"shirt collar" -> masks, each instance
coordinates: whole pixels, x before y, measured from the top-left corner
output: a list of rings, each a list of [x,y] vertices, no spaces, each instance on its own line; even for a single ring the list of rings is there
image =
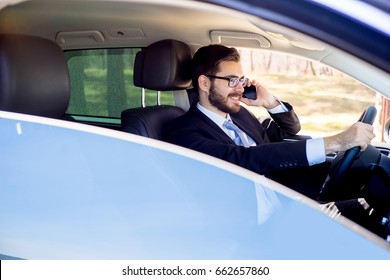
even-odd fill
[[[229,114],[227,114],[226,118],[223,117],[216,113],[209,110],[204,107],[198,102],[197,104],[197,108],[209,118],[220,127],[224,130],[223,124],[228,120],[231,120],[231,118]]]

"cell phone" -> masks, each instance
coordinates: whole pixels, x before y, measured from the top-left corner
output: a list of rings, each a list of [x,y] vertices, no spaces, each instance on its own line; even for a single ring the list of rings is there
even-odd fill
[[[244,87],[243,97],[250,99],[256,100],[257,98],[257,96],[256,87],[253,85],[249,86]]]

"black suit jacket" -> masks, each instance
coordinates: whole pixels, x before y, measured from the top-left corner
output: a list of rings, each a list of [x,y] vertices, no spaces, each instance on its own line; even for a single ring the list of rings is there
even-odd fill
[[[230,115],[234,123],[247,134],[256,142],[257,146],[246,148],[241,146],[237,146],[225,132],[194,105],[189,110],[184,116],[180,117],[169,124],[167,136],[169,142],[205,153],[228,161],[258,173],[266,175],[283,169],[308,166],[306,154],[306,141],[285,142],[281,142],[284,137],[294,135],[300,131],[300,123],[298,118],[291,107],[288,103],[284,103],[290,111],[276,114],[271,114],[272,119],[268,119],[262,123],[251,113],[242,106],[239,112]]]

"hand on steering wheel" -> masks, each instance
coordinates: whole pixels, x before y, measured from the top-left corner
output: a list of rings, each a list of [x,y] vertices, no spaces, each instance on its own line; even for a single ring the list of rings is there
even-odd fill
[[[348,171],[359,154],[361,149],[360,147],[354,147],[344,152],[339,152],[335,159],[333,160],[331,168],[329,173],[326,179],[318,196],[318,201],[329,201],[338,188],[342,188],[341,184],[346,173]],[[377,111],[374,106],[369,106],[363,113],[359,119],[359,121],[372,125],[375,119]]]

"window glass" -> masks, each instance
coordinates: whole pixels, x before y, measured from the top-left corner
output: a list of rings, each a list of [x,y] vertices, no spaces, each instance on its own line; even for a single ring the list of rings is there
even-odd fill
[[[300,119],[302,127],[300,134],[315,136],[324,136],[337,133],[345,129],[358,120],[363,111],[370,105],[378,105],[378,100],[376,92],[346,75],[323,64],[294,56],[270,52],[247,50],[240,50],[245,74],[250,78],[255,79],[264,85],[270,93],[282,100],[290,103]],[[250,107],[251,111],[258,117],[269,116],[265,110],[257,110],[257,108]]]
[[[19,119],[9,119],[0,112],[0,153],[3,157],[0,161],[0,226],[1,254],[30,259],[253,259],[332,259],[336,254],[338,259],[388,259],[388,252],[369,240],[374,238],[366,233],[367,239],[356,233],[360,229],[354,224],[348,224],[342,218],[343,226],[306,203],[312,201],[290,192],[262,176],[250,173],[238,167],[234,169],[226,162],[226,169],[222,167],[222,161],[215,159],[209,164],[207,159],[180,148],[173,150],[159,141],[142,143],[138,138],[129,134],[126,138],[114,131],[108,136],[98,134],[103,131],[95,127],[95,134],[88,125],[85,130],[61,127],[62,121],[52,121],[50,125]]]
[[[120,114],[124,109],[139,107],[142,105],[142,89],[133,85],[133,69],[135,57],[140,48],[128,48],[126,49],[106,49],[86,50],[66,51],[71,81],[71,98],[67,113],[73,115],[116,118],[120,118]],[[145,103],[148,106],[158,104],[157,91],[146,90]],[[160,99],[162,104],[173,104],[173,97],[172,92],[162,92]]]

